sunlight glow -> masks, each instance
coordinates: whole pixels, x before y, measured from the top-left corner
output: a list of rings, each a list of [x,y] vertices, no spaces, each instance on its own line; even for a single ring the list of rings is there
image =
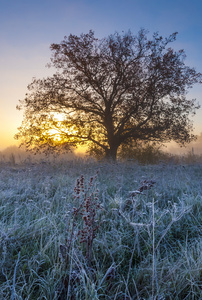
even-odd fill
[[[53,139],[53,140],[58,142],[62,140],[61,137],[61,136],[58,130],[54,129],[50,129],[48,132],[49,135],[54,136]]]
[[[55,112],[51,113],[51,117],[52,115],[55,120],[60,122],[65,120],[65,114],[61,113],[60,113]]]
[[[50,119],[49,128],[51,129],[46,129],[48,130],[44,131],[44,135],[48,137],[57,143],[61,143],[61,144],[65,141],[69,141],[72,139],[72,135],[77,135],[77,131],[75,128],[75,126],[72,126],[66,127],[66,124],[64,124],[66,117],[64,113],[51,112],[50,115]]]

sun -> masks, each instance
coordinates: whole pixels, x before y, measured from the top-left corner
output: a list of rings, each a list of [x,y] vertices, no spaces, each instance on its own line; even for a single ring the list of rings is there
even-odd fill
[[[47,125],[46,129],[43,134],[45,136],[52,141],[53,144],[58,145],[58,146],[63,144],[64,143],[72,143],[76,137],[76,139],[78,138],[79,140],[78,134],[79,136],[78,131],[75,125],[66,127],[66,122],[63,121],[67,121],[65,113],[63,113],[51,112],[49,115]],[[80,155],[85,155],[88,148],[87,145],[78,145],[74,150],[75,154]]]
[[[63,113],[51,112],[49,115],[49,121],[46,123],[47,125],[46,129],[43,134],[50,138],[53,142],[60,143],[69,142],[77,136],[77,131],[74,125],[72,126],[67,126],[66,118],[65,113]]]
[[[61,122],[65,120],[65,115],[66,114],[62,113],[53,112],[52,114],[51,112],[51,117],[53,117],[53,119],[59,122]]]
[[[51,136],[55,142],[59,142],[62,141],[61,135],[58,130],[54,129],[50,129],[48,132],[49,136]]]

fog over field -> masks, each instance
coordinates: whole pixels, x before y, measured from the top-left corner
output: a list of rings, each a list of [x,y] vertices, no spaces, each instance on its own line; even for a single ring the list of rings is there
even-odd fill
[[[173,157],[177,156],[178,158],[185,157],[196,156],[199,160],[202,156],[202,132],[197,138],[197,140],[189,144],[185,147],[181,147],[174,143],[170,143],[159,148],[156,149],[160,149],[161,153],[164,153]],[[38,154],[36,155],[16,146],[11,146],[0,151],[0,161],[3,162],[21,163],[25,161],[36,161],[45,160],[55,157],[53,156],[48,156],[44,154]],[[82,147],[77,149],[72,149],[72,152],[64,154],[56,155],[57,158],[60,159],[70,160],[78,158],[88,157],[88,155]],[[135,160],[138,160],[137,156],[132,158]],[[159,161],[163,160],[163,157],[159,157]],[[158,160],[154,160],[154,163],[158,163]],[[152,161],[147,161],[145,162],[149,163]]]
[[[185,147],[180,147],[175,144],[171,143],[172,144],[168,145],[166,150],[171,153],[176,154],[186,154],[188,152],[193,152],[194,154],[201,155],[202,153],[202,132],[198,137],[197,135],[197,140],[193,142],[192,142]]]

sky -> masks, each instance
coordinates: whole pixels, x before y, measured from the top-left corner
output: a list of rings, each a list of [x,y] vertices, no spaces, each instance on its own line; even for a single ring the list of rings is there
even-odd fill
[[[42,78],[52,74],[53,70],[48,69],[46,66],[50,61],[51,54],[50,47],[50,43],[60,43],[64,37],[72,33],[78,35],[82,33],[86,33],[91,29],[95,31],[95,35],[99,38],[105,37],[117,31],[119,32],[131,30],[133,33],[137,33],[141,27],[147,29],[152,34],[157,31],[163,36],[168,36],[174,32],[178,31],[177,41],[171,45],[177,50],[184,49],[187,56],[185,63],[189,66],[196,68],[197,72],[202,72],[202,0],[89,0],[0,0],[0,150],[17,143],[13,137],[17,132],[17,128],[20,126],[23,119],[23,112],[15,109],[19,99],[23,99],[27,91],[27,85],[31,82],[33,77]],[[196,98],[202,107],[202,85],[196,85],[189,91],[188,98]],[[202,132],[202,108],[199,109],[194,119],[195,134]]]

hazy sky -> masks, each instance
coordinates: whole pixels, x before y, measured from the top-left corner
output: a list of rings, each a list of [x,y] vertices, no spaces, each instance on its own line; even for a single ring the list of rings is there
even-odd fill
[[[26,87],[31,81],[33,77],[41,78],[47,76],[51,71],[45,67],[50,61],[51,52],[49,48],[51,43],[59,43],[65,35],[85,33],[92,29],[99,38],[106,36],[111,33],[124,31],[130,30],[135,33],[142,27],[149,30],[150,34],[157,31],[165,37],[174,32],[179,32],[176,42],[171,45],[176,49],[184,49],[187,55],[186,64],[192,67],[195,67],[197,71],[202,72],[202,0],[83,0],[0,0],[0,149],[16,143],[13,137],[21,123],[23,118],[22,113],[15,109],[19,99],[23,99],[27,90]],[[202,106],[202,85],[193,87],[189,94],[189,98],[196,98]],[[200,109],[194,119],[194,124],[198,135],[202,130],[202,109]]]

